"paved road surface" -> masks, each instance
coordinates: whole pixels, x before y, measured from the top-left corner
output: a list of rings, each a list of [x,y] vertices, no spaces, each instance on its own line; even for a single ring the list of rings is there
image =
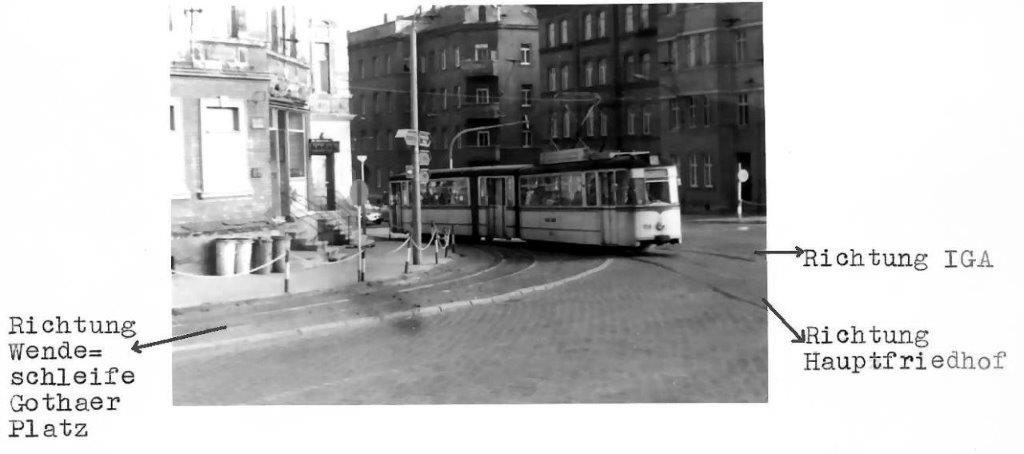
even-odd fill
[[[501,293],[515,288],[545,283],[593,268],[611,258],[611,264],[603,271],[550,290],[504,302],[427,317],[410,317],[365,327],[312,336],[296,336],[262,345],[175,352],[174,358],[174,402],[180,405],[261,404],[569,403],[574,402],[755,402],[767,400],[766,311],[757,301],[766,293],[766,263],[751,252],[764,246],[764,225],[689,224],[684,243],[640,255],[572,249],[553,250],[517,244],[474,246],[467,254],[491,255],[477,269],[402,286],[375,288],[341,298],[349,300],[339,306],[308,298],[272,306],[266,314],[247,312],[202,314],[177,323],[181,330],[223,320],[251,333],[319,323],[357,311],[371,313]]]

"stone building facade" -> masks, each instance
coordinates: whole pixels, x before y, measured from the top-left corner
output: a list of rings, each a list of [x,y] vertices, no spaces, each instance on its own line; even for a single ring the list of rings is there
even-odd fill
[[[257,235],[275,232],[283,224],[336,206],[335,193],[346,193],[351,180],[347,128],[349,120],[345,67],[336,63],[339,33],[331,33],[332,22],[290,6],[244,7],[202,1],[172,4],[169,9],[170,56],[169,145],[173,165],[168,170],[171,201],[172,251],[177,265],[200,271],[209,270],[212,239],[232,235]],[[335,141],[340,145],[330,160],[310,153],[309,139],[321,137]]]
[[[431,133],[431,169],[448,167],[450,158],[454,167],[500,163],[536,162],[538,149],[533,133],[535,111],[537,75],[537,24],[534,9],[521,5],[444,6],[424,12],[417,23],[419,114],[420,130]],[[366,178],[372,194],[379,198],[386,190],[388,176],[403,172],[411,162],[411,153],[402,140],[394,138],[397,130],[411,128],[410,69],[410,28],[414,23],[408,19],[400,19],[348,33],[350,85],[353,93],[352,110],[354,114],[352,142],[357,154],[367,155]],[[495,128],[464,135],[455,143],[454,152],[449,156],[448,145],[464,129],[491,125]]]

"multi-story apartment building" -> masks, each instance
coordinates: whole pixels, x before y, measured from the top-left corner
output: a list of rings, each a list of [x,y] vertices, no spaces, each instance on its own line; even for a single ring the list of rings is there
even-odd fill
[[[659,147],[657,123],[659,91],[657,53],[657,21],[654,14],[656,6],[636,4],[598,4],[594,5],[536,5],[540,31],[540,58],[542,107],[537,110],[543,138],[549,147],[573,148],[585,145],[594,150],[646,151],[658,153]]]
[[[537,150],[533,133],[537,77],[536,51],[538,44],[537,23],[534,8],[519,5],[444,6],[424,12],[416,22],[418,64],[419,130],[431,132],[431,169],[449,166],[448,144],[464,129],[492,125],[496,127],[463,135],[456,141],[452,158],[454,166],[536,162]],[[348,33],[350,86],[353,94],[352,109],[354,114],[352,144],[355,153],[367,156],[365,167],[366,179],[372,194],[379,197],[387,189],[387,179],[391,174],[404,172],[406,165],[411,164],[411,153],[402,140],[394,138],[397,130],[411,128],[410,33],[413,21],[406,19],[388,21],[384,24]]]
[[[714,211],[735,210],[737,202],[737,174],[739,166],[748,171],[750,178],[743,186],[742,197],[745,211],[763,212],[765,205],[765,134],[762,17],[761,3],[707,3],[703,4],[658,4],[659,79],[661,87],[660,128],[661,152],[675,158],[682,176],[681,195],[685,211]]]
[[[168,11],[171,38],[169,124],[173,254],[179,266],[193,265],[200,270],[207,268],[211,240],[224,235],[254,234],[273,229],[285,220],[335,208],[338,193],[346,193],[351,180],[345,66],[336,63],[340,35],[325,18],[287,6],[260,7],[232,6],[214,2],[174,2]],[[310,139],[322,139],[312,147]]]

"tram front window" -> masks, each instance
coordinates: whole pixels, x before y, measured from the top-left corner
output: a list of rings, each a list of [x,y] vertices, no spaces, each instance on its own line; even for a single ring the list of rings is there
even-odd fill
[[[669,204],[671,201],[671,193],[669,183],[667,180],[646,180],[646,199],[645,204]]]

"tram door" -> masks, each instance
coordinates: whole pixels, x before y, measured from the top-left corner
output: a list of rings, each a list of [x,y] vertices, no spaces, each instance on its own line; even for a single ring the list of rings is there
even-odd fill
[[[484,212],[483,221],[485,225],[483,231],[486,237],[491,238],[501,238],[506,237],[506,207],[508,196],[506,193],[506,181],[507,177],[482,177],[483,183],[481,191],[484,196],[481,204]]]

